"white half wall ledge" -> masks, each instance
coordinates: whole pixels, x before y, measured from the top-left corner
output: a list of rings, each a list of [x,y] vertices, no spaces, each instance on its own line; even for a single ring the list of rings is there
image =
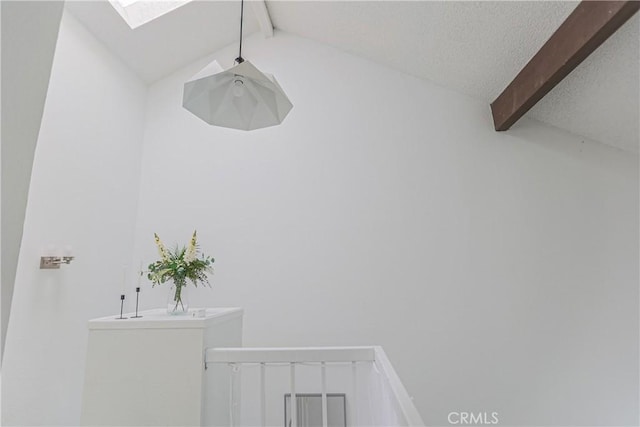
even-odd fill
[[[231,319],[238,318],[243,316],[243,309],[238,307],[231,307],[227,308],[207,308],[204,312],[204,317],[196,317],[197,311],[192,309],[187,315],[175,316],[168,316],[165,309],[154,309],[141,312],[142,318],[132,318],[133,313],[127,313],[123,315],[126,319],[120,319],[115,316],[108,316],[90,320],[88,324],[89,330],[139,329],[201,329]]]
[[[210,397],[211,388],[207,386],[207,378],[203,366],[203,354],[207,347],[234,347],[242,345],[242,308],[208,308],[204,318],[198,318],[187,315],[174,316],[168,315],[166,308],[141,311],[142,318],[117,320],[113,316],[89,321],[89,333],[82,402],[81,426],[207,426],[216,425],[207,418],[207,406],[228,403],[228,398],[218,402]]]

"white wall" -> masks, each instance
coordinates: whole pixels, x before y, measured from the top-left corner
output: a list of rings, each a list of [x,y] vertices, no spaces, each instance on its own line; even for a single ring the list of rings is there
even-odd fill
[[[499,411],[501,425],[638,425],[638,158],[525,119],[508,133],[494,133],[487,105],[328,47],[281,33],[272,39],[249,38],[244,55],[261,69],[274,73],[295,105],[283,126],[248,133],[210,127],[181,108],[182,83],[208,61],[195,64],[151,86],[145,120],[145,87],[70,16],[64,15],[34,165],[3,371],[3,425],[73,425],[78,423],[88,319],[117,312],[123,265],[155,260],[154,230],[168,243],[185,243],[197,227],[204,251],[216,257],[215,288],[192,291],[192,306],[245,306],[245,346],[382,344],[428,424],[446,425],[448,411]],[[74,245],[77,259],[57,272],[37,269],[41,247],[49,243]],[[143,309],[164,305],[166,289],[145,287],[141,296]],[[226,67],[235,56],[235,45],[216,55]],[[144,153],[139,150],[144,120]]]
[[[85,30],[75,19],[65,13],[62,20],[34,163],[28,202],[3,368],[3,425],[77,425],[79,421],[87,335],[87,319],[110,314],[117,310],[122,279],[122,266],[131,258],[136,207],[146,91],[146,87]],[[41,248],[50,243],[61,246],[72,245],[77,259],[58,270],[42,270],[38,268]]]
[[[2,302],[0,350],[1,355],[6,336],[22,233],[33,160],[40,126],[63,6],[63,1],[2,1],[0,5],[3,15],[1,42],[2,85],[2,124],[0,133],[2,157],[1,169],[2,219],[1,260],[2,267],[0,298]]]
[[[192,306],[245,306],[245,346],[383,345],[428,424],[446,425],[449,411],[497,411],[501,425],[630,425],[638,423],[638,158],[525,119],[507,133],[494,133],[488,106],[431,84],[322,45],[279,32],[274,39],[249,38],[244,57],[277,77],[295,106],[282,126],[247,133],[208,126],[181,107],[182,84],[208,61],[200,61],[150,87],[144,146],[134,262],[155,260],[154,231],[169,244],[185,244],[194,228],[198,230],[203,250],[217,259],[213,290],[199,289],[192,293]],[[142,293],[143,307],[162,306],[166,290],[147,286]],[[235,55],[235,45],[214,55],[227,67]]]

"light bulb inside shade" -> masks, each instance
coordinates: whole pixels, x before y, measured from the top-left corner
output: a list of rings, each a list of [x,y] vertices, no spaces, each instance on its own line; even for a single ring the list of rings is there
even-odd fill
[[[238,77],[234,80],[234,85],[233,90],[234,96],[239,97],[243,96],[244,92],[244,83],[242,79]]]

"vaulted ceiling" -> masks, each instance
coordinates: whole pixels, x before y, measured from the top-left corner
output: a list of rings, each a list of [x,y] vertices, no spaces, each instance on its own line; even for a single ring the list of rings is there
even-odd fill
[[[530,59],[579,3],[566,1],[527,2],[387,1],[267,1],[268,11],[275,28],[330,45],[471,96],[489,105]],[[640,16],[636,15],[535,106],[527,115],[549,124],[627,151],[638,152],[640,147]],[[69,1],[66,8],[145,81],[151,83],[205,55],[238,40],[239,1],[194,1],[134,30],[130,29],[107,1]],[[259,31],[258,22],[250,7],[245,12],[245,34]]]

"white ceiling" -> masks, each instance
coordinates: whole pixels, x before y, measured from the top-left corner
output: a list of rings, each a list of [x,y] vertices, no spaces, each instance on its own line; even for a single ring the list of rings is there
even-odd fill
[[[493,101],[575,7],[578,2],[502,2],[354,1],[268,1],[268,9],[275,28],[334,46],[471,96],[488,104]],[[638,152],[640,147],[640,18],[637,14],[529,112],[528,116],[569,131],[629,151]],[[135,30],[131,30],[106,1],[67,2],[67,9],[147,82],[152,82],[205,55],[237,41],[239,1],[195,1]],[[245,9],[245,35],[258,31],[258,25],[250,7]]]

